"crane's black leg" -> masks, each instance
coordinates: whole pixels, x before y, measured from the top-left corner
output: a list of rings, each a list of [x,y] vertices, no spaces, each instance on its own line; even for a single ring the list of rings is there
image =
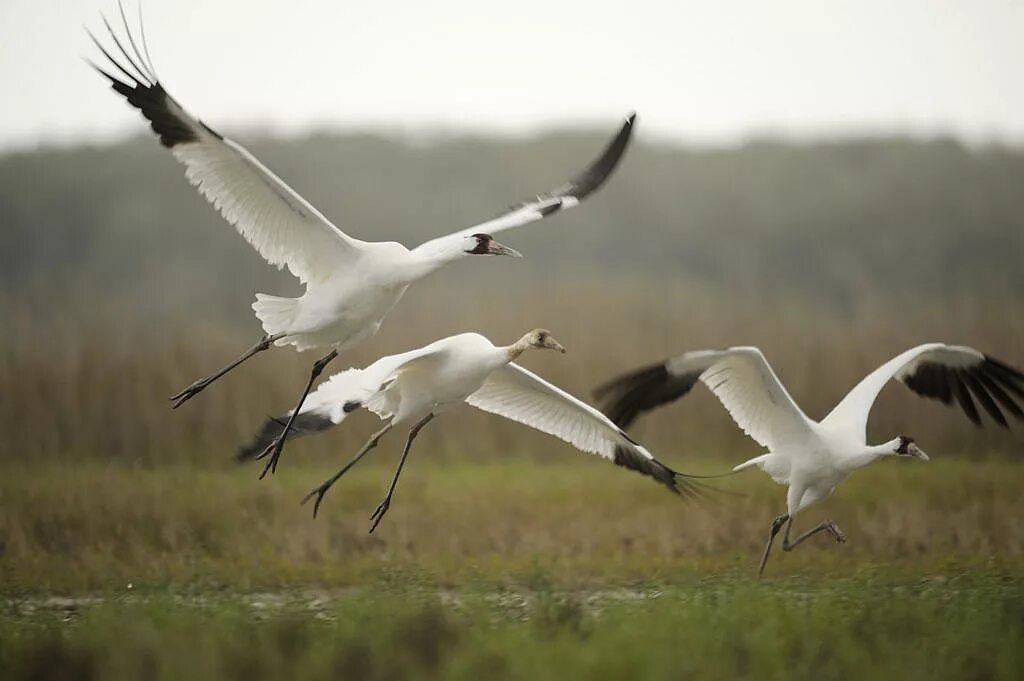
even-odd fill
[[[259,477],[262,481],[268,472],[276,473],[276,467],[286,439],[303,404],[314,383],[327,365],[339,355],[336,348],[325,356],[314,362],[310,376],[297,404],[285,426],[277,438],[266,447],[255,459],[260,459],[271,456]]]
[[[846,537],[838,527],[832,520],[825,520],[817,526],[799,536],[791,542],[789,538],[790,528],[793,522],[790,520],[785,533],[782,546],[783,550],[788,552],[812,536],[822,531],[827,531],[837,543],[845,543]]]
[[[408,438],[397,470],[395,474],[388,492],[383,500],[371,516],[373,522],[369,532],[372,534],[388,510],[400,474],[411,448],[412,443],[422,428],[434,418],[434,414],[432,412],[416,424],[409,432]]]
[[[772,521],[770,528],[770,533],[759,567],[759,578],[762,576],[775,538],[784,523],[791,520],[788,513],[783,513]]]
[[[301,500],[300,505],[303,505],[316,495],[316,501],[314,507],[314,517],[316,517],[320,505],[324,496],[333,484],[363,457],[368,452],[376,446],[381,438],[391,429],[392,425],[390,423],[379,431],[373,434],[356,455],[334,475],[327,479],[321,485],[314,489]]]
[[[173,402],[172,408],[176,409],[218,379],[257,353],[267,350],[277,340],[286,335],[282,333],[273,335],[266,334],[254,345],[242,355],[230,364],[217,372],[194,382],[176,394],[168,398]]]

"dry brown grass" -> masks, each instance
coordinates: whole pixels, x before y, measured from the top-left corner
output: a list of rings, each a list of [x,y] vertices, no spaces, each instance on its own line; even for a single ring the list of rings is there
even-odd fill
[[[969,343],[1013,364],[1024,366],[1024,303],[1020,300],[952,300],[940,305],[905,305],[868,295],[857,309],[824,309],[789,298],[776,301],[770,292],[705,290],[682,280],[644,283],[630,278],[571,277],[546,272],[518,289],[503,289],[485,280],[471,290],[458,286],[459,277],[440,278],[410,292],[375,340],[337,360],[331,369],[364,364],[383,354],[402,351],[462,330],[478,329],[497,342],[510,341],[529,328],[548,326],[570,351],[565,357],[539,352],[522,360],[531,368],[585,399],[596,384],[622,372],[680,351],[740,344],[760,345],[788,387],[810,415],[819,417],[870,369],[912,344],[934,340]],[[253,326],[197,324],[181,316],[152,320],[98,303],[56,311],[8,303],[2,311],[9,324],[0,340],[0,384],[3,388],[0,422],[6,441],[0,459],[224,462],[269,413],[285,412],[297,395],[315,354],[276,350],[255,359],[177,411],[171,412],[166,396],[239,353],[259,334]],[[895,387],[884,392],[870,424],[878,439],[909,432],[934,453],[1021,453],[1021,438],[994,428],[975,430],[960,414]],[[656,413],[638,426],[640,439],[680,468],[695,451],[706,456],[728,451],[730,461],[758,450],[736,430],[707,391],[697,389],[685,403]],[[459,424],[427,429],[422,443],[439,451],[468,451],[484,457],[528,450],[541,458],[551,446],[549,439],[494,417],[468,412]],[[358,446],[370,425],[364,419],[315,442],[310,440],[294,448],[318,460]]]
[[[756,472],[719,482],[730,494],[705,505],[686,504],[641,477],[594,459],[572,458],[546,464],[512,461],[485,463],[434,462],[434,452],[425,446],[414,456],[391,511],[376,534],[367,535],[369,514],[384,492],[395,454],[353,472],[333,489],[316,521],[298,499],[330,471],[287,465],[276,477],[258,483],[255,469],[205,471],[186,466],[141,469],[97,464],[10,466],[0,482],[3,585],[7,590],[58,591],[166,584],[219,584],[243,589],[309,582],[343,585],[378,581],[390,571],[443,584],[527,579],[536,568],[562,579],[613,583],[735,570],[752,571],[769,523],[784,505],[784,491]],[[860,471],[827,502],[804,513],[798,527],[831,516],[847,533],[850,543],[838,547],[823,538],[773,560],[773,574],[824,572],[851,574],[883,564],[889,577],[923,569],[961,571],[965,566],[1018,564],[1024,551],[1024,529],[1018,521],[1024,511],[1024,468],[1008,463],[969,464],[947,460],[925,464],[891,461]]]

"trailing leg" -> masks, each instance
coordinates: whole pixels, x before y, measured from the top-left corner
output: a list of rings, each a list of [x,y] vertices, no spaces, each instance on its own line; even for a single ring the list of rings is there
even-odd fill
[[[309,379],[294,410],[278,437],[265,448],[256,458],[259,459],[271,456],[258,479],[263,479],[268,472],[276,473],[276,469],[286,438],[290,432],[304,402],[313,385],[323,370],[338,354],[337,349],[333,349],[325,356],[314,362]]]
[[[385,427],[373,434],[356,455],[334,475],[327,479],[321,485],[314,489],[301,500],[300,505],[303,505],[316,495],[316,501],[314,507],[314,517],[316,517],[320,505],[324,496],[333,484],[363,457],[367,452],[376,447],[379,441],[393,426],[389,422]]]
[[[785,533],[782,546],[783,550],[788,552],[812,536],[822,531],[827,531],[837,543],[845,543],[846,537],[838,527],[832,520],[825,520],[817,526],[800,535],[790,543],[789,537],[792,521],[790,520]]]
[[[372,534],[388,510],[398,479],[411,448],[412,443],[422,428],[435,417],[432,413],[421,420],[410,430],[406,444],[397,470],[395,474],[388,492],[384,499],[371,516],[373,522],[369,532]]]
[[[758,577],[762,577],[774,541],[776,536],[784,523],[791,520],[788,513],[783,513],[772,521],[770,528],[769,537],[760,563]]]
[[[254,355],[270,348],[274,342],[285,335],[281,333],[273,335],[266,334],[254,345],[236,360],[217,372],[194,382],[176,394],[168,398],[173,402],[172,408],[176,409],[218,379]]]

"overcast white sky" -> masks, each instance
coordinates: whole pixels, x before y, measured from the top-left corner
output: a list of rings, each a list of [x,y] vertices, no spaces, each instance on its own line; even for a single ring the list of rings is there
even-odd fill
[[[166,88],[190,110],[214,126],[228,131],[258,127],[291,134],[310,128],[382,129],[407,133],[441,130],[523,132],[581,121],[606,127],[636,108],[644,136],[717,144],[765,133],[815,137],[833,134],[907,132],[920,135],[953,134],[974,142],[1024,142],[1024,3],[1010,0],[923,0],[658,2],[654,1],[460,0],[387,1],[371,0],[145,0],[144,13],[152,56]],[[81,28],[83,23],[100,32],[99,10],[117,17],[114,0],[0,0],[0,149],[113,138],[144,131],[143,124],[79,58],[98,55]],[[134,17],[136,0],[126,0]]]

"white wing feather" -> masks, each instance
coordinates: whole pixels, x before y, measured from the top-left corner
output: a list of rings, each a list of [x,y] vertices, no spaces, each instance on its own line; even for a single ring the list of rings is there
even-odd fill
[[[648,459],[654,459],[648,451],[634,442],[599,411],[514,363],[492,372],[482,387],[468,397],[465,402],[479,409],[510,419],[559,438],[585,452],[596,454],[614,461],[616,447],[626,448]]]
[[[198,189],[260,254],[267,262],[280,268],[286,265],[291,273],[305,283],[322,281],[339,268],[351,264],[363,253],[366,244],[343,233],[243,147],[227,138],[220,139],[205,131],[199,131],[199,141],[176,145],[172,150],[173,155],[186,166],[186,177]]]
[[[422,348],[390,356],[383,357],[364,368],[351,368],[333,375],[307,397],[301,413],[313,412],[330,419],[335,424],[341,423],[355,405],[365,407],[384,419],[392,417],[391,405],[380,399],[381,390],[405,368],[411,366],[418,360],[432,357],[447,350],[439,341]],[[346,411],[346,404],[351,407]]]
[[[735,347],[720,351],[701,351],[686,353],[668,361],[667,370],[674,375],[699,374],[699,378],[720,401],[740,428],[762,446],[772,450],[779,450],[788,443],[806,435],[810,427],[810,421],[788,393],[759,349],[754,347]]]

